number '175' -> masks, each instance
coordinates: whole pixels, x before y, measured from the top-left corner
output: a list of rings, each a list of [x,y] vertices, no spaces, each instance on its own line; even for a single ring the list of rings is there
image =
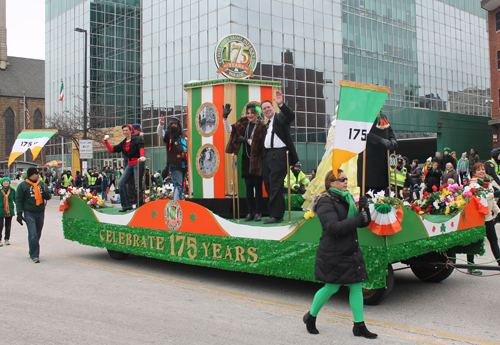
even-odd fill
[[[367,133],[366,129],[360,130],[362,129],[350,128],[349,131],[349,139],[352,140],[356,140],[361,132],[361,137],[359,138],[363,141],[366,141],[366,137]]]

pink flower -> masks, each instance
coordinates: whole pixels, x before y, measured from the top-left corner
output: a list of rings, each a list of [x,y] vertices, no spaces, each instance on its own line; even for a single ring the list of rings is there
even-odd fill
[[[358,197],[354,197],[354,200],[357,205],[359,202],[359,198]]]
[[[466,197],[472,197],[472,195],[473,195],[471,191],[466,191],[468,192],[464,192],[463,195]]]

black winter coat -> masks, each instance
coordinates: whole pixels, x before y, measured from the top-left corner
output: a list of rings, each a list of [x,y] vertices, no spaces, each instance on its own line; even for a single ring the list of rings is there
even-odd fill
[[[440,167],[442,171],[446,171],[447,170],[446,165],[448,163],[452,163],[454,169],[456,170],[457,166],[457,161],[453,156],[449,155],[443,155],[441,159],[440,166]]]
[[[317,251],[315,267],[315,279],[332,284],[347,284],[363,282],[368,278],[362,253],[359,246],[357,231],[357,227],[364,227],[369,226],[370,218],[368,224],[363,224],[361,218],[357,216],[347,218],[349,204],[342,196],[330,191],[326,191],[327,196],[321,198],[316,207],[315,212],[319,218],[322,225],[322,234]]]
[[[436,186],[438,190],[441,184],[441,180],[442,174],[441,170],[435,170],[431,168],[431,169],[428,170],[425,178],[426,190],[429,193],[433,193],[432,186]]]

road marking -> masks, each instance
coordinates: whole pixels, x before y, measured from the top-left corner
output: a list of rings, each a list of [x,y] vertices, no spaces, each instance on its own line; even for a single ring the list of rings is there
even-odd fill
[[[44,251],[44,255],[48,255],[66,262],[89,268],[130,278],[140,277],[142,281],[146,281],[155,284],[159,281],[163,285],[202,294],[206,296],[268,310],[293,316],[301,317],[310,308],[303,306],[236,292],[176,279],[125,268],[62,254]],[[431,344],[443,345],[458,341],[465,344],[496,345],[500,343],[466,337],[434,331],[369,319],[364,320],[372,326],[378,334],[382,334],[397,338]],[[352,316],[328,311],[321,310],[321,321],[347,327],[352,327]],[[12,249],[25,253],[28,247],[16,244],[12,244]]]

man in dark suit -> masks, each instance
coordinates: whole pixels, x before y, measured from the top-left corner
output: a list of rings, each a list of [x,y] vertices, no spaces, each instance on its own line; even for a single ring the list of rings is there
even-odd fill
[[[262,174],[264,178],[264,185],[269,198],[268,205],[270,215],[269,219],[264,220],[263,224],[279,223],[283,221],[283,217],[285,210],[285,203],[283,195],[283,181],[289,168],[286,157],[286,152],[289,151],[289,163],[291,167],[299,160],[290,133],[290,125],[295,119],[295,114],[283,101],[283,94],[277,90],[274,100],[280,108],[280,112],[276,113],[271,101],[267,100],[263,101],[261,105],[263,114],[269,120],[266,127],[266,132],[263,138],[264,142],[263,165],[263,169]]]

